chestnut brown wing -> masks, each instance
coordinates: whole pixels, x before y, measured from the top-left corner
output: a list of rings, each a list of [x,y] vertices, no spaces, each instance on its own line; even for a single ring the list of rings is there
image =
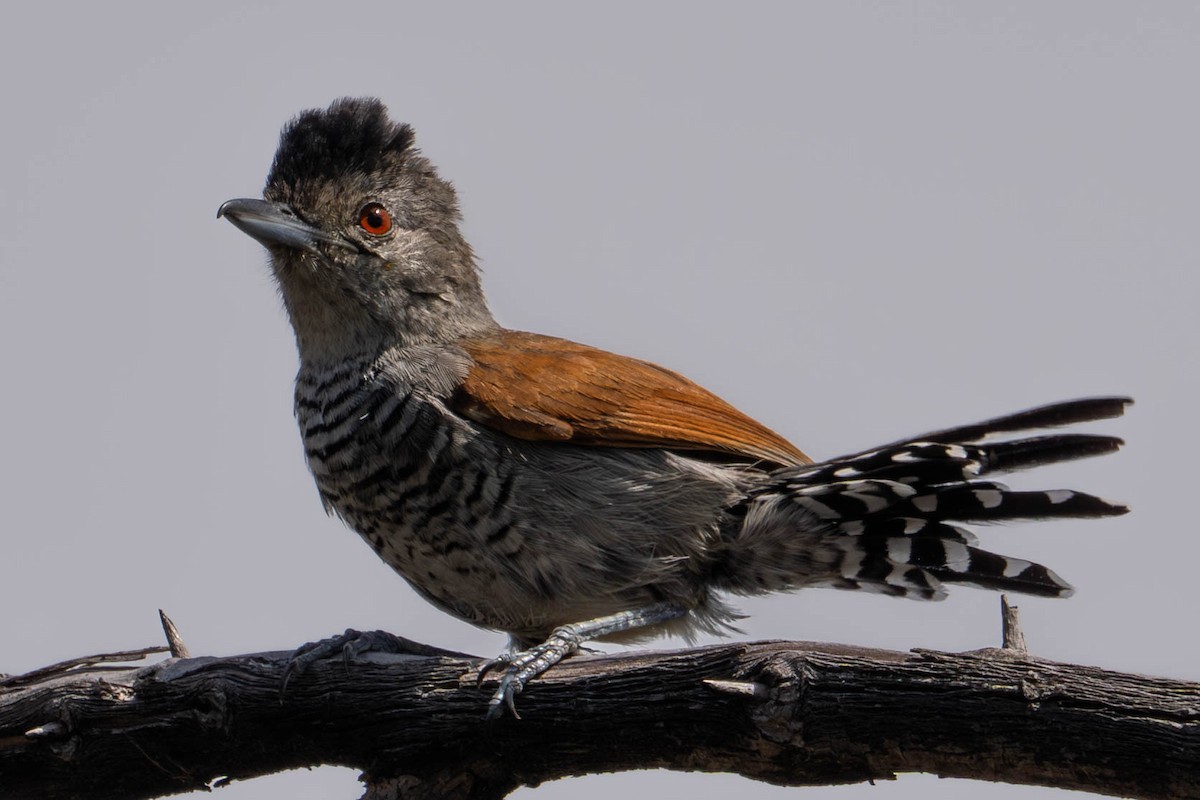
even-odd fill
[[[811,463],[811,459],[785,439],[681,375],[648,362],[637,360],[557,338],[515,331],[502,331],[461,342],[474,365],[450,402],[453,408],[465,417],[520,439],[535,441],[560,441],[583,445],[621,447],[653,447],[700,452],[781,466]]]

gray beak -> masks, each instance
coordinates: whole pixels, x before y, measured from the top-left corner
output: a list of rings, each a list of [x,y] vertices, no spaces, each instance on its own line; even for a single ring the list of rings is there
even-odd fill
[[[359,249],[340,237],[331,235],[299,219],[291,208],[284,204],[255,199],[233,199],[222,204],[217,213],[218,218],[225,217],[236,227],[265,246],[280,246],[317,253],[316,244],[323,242],[355,251]]]

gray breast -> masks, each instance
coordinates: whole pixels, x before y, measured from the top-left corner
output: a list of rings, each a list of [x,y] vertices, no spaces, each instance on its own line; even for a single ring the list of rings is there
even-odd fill
[[[557,624],[580,620],[668,597],[692,606],[703,602],[703,576],[709,551],[718,546],[726,509],[744,492],[743,475],[664,451],[585,447],[527,442],[479,428],[449,411],[438,398],[379,374],[365,358],[360,364],[300,373],[296,388],[296,411],[309,463],[325,506],[360,534],[384,560],[433,603],[468,621],[534,639]]]

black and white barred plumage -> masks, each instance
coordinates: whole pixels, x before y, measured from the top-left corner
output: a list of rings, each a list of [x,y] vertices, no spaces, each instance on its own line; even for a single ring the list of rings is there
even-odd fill
[[[1073,490],[1015,491],[990,477],[1046,464],[1111,453],[1123,444],[1119,438],[1101,435],[1062,433],[996,440],[1003,435],[1118,416],[1131,401],[1126,398],[1096,398],[1055,404],[975,424],[928,433],[878,448],[797,469],[779,470],[776,481],[751,499],[743,536],[749,547],[776,546],[778,569],[762,570],[768,560],[754,557],[750,585],[732,587],[733,591],[752,592],[817,584],[919,599],[943,599],[947,582],[1052,597],[1068,597],[1074,589],[1046,566],[980,549],[977,537],[964,524],[1029,519],[1113,516],[1126,513],[1127,507]],[[797,517],[797,528],[824,531],[810,542],[812,552],[800,554],[773,535],[775,526],[765,525],[761,535],[755,528],[755,515],[767,521],[787,515],[789,506]]]

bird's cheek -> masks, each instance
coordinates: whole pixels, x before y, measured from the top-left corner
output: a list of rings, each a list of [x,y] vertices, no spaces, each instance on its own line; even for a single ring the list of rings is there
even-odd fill
[[[405,291],[410,295],[424,297],[438,297],[448,302],[456,302],[455,286],[444,276],[426,273],[409,273],[403,276],[402,284]]]

